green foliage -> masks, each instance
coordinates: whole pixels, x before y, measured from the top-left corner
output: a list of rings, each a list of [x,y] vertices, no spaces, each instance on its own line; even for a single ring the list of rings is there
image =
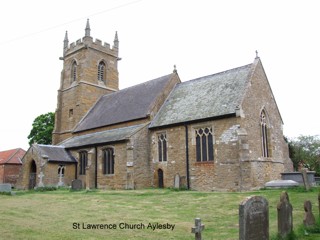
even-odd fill
[[[292,159],[295,170],[298,170],[299,166],[305,167],[312,171],[316,171],[316,175],[320,176],[320,137],[318,136],[300,136],[297,138],[289,141],[289,150],[290,158]]]
[[[52,134],[54,127],[54,123],[55,117],[53,112],[48,112],[48,113],[38,116],[34,121],[32,125],[32,129],[28,137],[29,141],[29,145],[32,145],[33,143],[44,144],[51,144],[52,142]]]

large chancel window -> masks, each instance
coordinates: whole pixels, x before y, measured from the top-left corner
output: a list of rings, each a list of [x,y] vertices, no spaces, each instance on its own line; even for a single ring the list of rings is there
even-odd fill
[[[214,153],[213,140],[212,127],[202,127],[204,128],[199,128],[195,130],[196,142],[196,161],[198,162],[213,161],[214,159]]]
[[[103,174],[114,174],[114,149],[112,148],[107,148],[103,150]]]
[[[270,157],[270,153],[268,145],[269,140],[268,131],[267,116],[265,111],[263,110],[262,110],[260,115],[260,119],[261,137],[262,155],[264,157]]]

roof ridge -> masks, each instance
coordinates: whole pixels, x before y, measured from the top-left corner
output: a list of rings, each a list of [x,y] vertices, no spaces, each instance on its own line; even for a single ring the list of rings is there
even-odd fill
[[[237,67],[226,70],[216,73],[207,75],[200,77],[196,77],[198,78],[188,80],[184,82],[181,82],[181,84],[190,82],[199,80],[205,78],[214,76],[222,74],[229,72],[234,71],[239,69],[248,67],[254,63],[250,63],[239,67]]]

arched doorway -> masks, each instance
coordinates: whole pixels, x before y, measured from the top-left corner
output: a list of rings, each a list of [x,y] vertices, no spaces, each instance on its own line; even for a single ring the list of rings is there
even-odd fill
[[[159,188],[163,188],[164,187],[163,176],[163,170],[162,169],[158,169],[158,186]]]
[[[32,160],[30,167],[29,183],[29,189],[33,189],[36,185],[36,177],[37,169],[36,164],[34,160]]]

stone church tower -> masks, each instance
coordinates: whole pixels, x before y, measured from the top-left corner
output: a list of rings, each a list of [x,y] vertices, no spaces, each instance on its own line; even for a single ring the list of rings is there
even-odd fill
[[[119,90],[119,85],[117,63],[120,58],[118,57],[119,43],[117,33],[115,34],[114,43],[112,47],[107,43],[102,44],[101,40],[96,39],[94,42],[90,34],[90,30],[89,20],[87,20],[84,37],[69,45],[68,35],[66,31],[64,42],[63,51],[63,57],[59,58],[63,61],[63,69],[61,73],[61,80],[60,87],[58,91],[57,107],[55,115],[55,128],[53,132],[53,144],[55,145],[68,138],[71,137],[73,129],[98,99],[100,97],[108,93],[114,92]]]

